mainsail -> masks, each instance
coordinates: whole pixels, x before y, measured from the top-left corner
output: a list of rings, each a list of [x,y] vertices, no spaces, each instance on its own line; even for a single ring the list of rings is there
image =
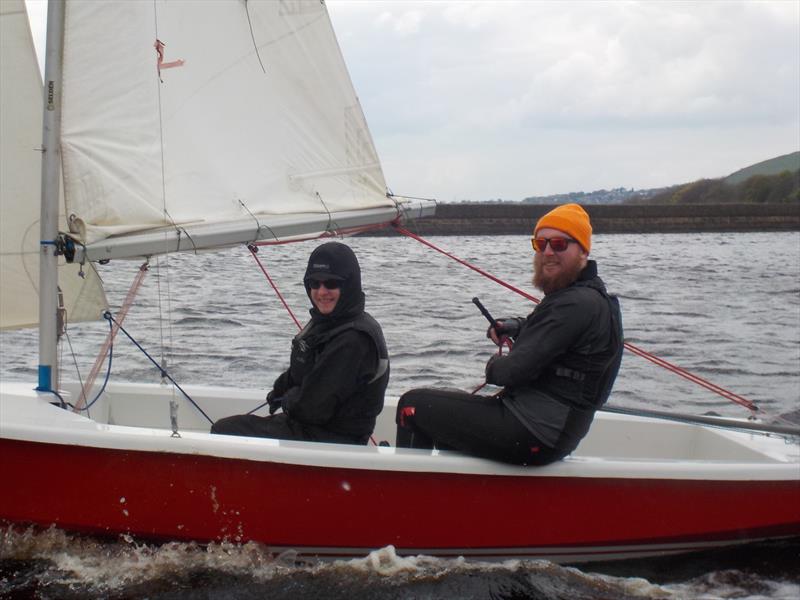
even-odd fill
[[[90,260],[144,255],[184,248],[201,248],[265,239],[321,233],[328,229],[388,221],[399,212],[396,202],[388,196],[378,157],[322,0],[208,0],[197,2],[102,0],[68,2],[65,28],[62,144],[66,202],[72,230],[88,247],[85,251]]]
[[[41,154],[35,150],[42,145],[42,83],[23,0],[1,0],[0,5],[0,329],[36,326],[38,322],[39,230],[41,167]],[[80,265],[61,264],[58,269],[59,287],[63,294],[68,318],[71,322],[98,319],[106,302],[98,277],[90,265],[84,266],[85,278],[79,276]],[[62,229],[67,229],[61,208]]]

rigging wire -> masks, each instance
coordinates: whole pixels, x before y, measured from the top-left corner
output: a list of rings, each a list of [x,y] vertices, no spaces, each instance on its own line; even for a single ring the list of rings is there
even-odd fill
[[[141,344],[134,339],[125,329],[122,325],[115,321],[113,316],[110,311],[106,311],[103,316],[111,322],[113,322],[122,333],[141,351],[160,372],[162,378],[170,381],[183,395],[212,425],[213,421],[202,409],[175,380],[164,367],[159,364],[144,348]]]
[[[624,342],[624,347],[633,353],[686,379],[754,412],[760,410],[752,401],[726,389],[665,360],[628,342]],[[514,292],[538,304],[540,300],[518,288],[501,280],[495,276],[476,266],[450,253],[418,235],[411,232],[396,223],[395,228],[401,234],[416,240],[425,245],[471,269]]]
[[[164,136],[162,90],[163,81],[161,77],[161,50],[163,43],[159,40],[158,25],[158,7],[155,0],[153,4],[154,26],[156,41],[155,45],[157,56],[157,69],[158,83],[156,83],[158,104],[159,132],[162,199],[162,206],[165,219],[172,223],[177,231],[178,249],[180,246],[181,229],[175,223],[167,209],[166,173],[164,149]],[[169,253],[167,233],[164,233],[166,272],[168,335],[169,349],[165,353],[169,354],[173,346],[169,257]],[[162,298],[160,281],[161,275],[160,260],[157,259],[157,291],[159,314],[159,326],[161,346],[161,360],[162,378],[166,373],[165,369],[167,358],[165,354],[162,309]],[[170,403],[170,413],[173,429],[173,435],[177,437],[177,404],[173,388]],[[195,241],[186,233],[193,246]]]
[[[64,336],[67,341],[73,361],[78,379],[81,395],[78,400],[78,405],[86,403],[86,392],[77,360],[76,354],[72,345],[68,330],[65,328]],[[61,360],[58,364],[63,364]]]
[[[157,254],[156,259],[156,296],[158,312],[159,336],[159,347],[161,355],[160,360],[163,367],[165,358],[164,327],[163,306],[162,308],[163,295],[161,289],[161,265],[160,258]]]
[[[113,355],[113,344],[103,351],[102,357],[108,356],[107,370],[105,378],[100,390],[91,402],[86,403],[86,395],[87,389],[82,382],[75,352],[73,348],[69,335],[65,330],[65,335],[70,348],[81,388],[81,396],[75,405],[65,401],[61,395],[52,390],[46,390],[57,396],[60,402],[60,407],[64,409],[68,407],[75,412],[80,412],[85,411],[89,415],[89,409],[94,405],[104,392],[110,377]],[[85,402],[86,406],[80,406]],[[112,327],[110,321],[108,326]]]

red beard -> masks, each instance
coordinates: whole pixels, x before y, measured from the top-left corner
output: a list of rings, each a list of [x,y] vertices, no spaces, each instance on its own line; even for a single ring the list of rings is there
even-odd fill
[[[557,273],[553,275],[544,274],[543,265],[544,256],[541,252],[534,255],[534,274],[532,282],[535,287],[541,290],[546,295],[567,287],[576,281],[585,266],[583,259],[579,256],[573,261],[569,262],[563,258],[561,260],[562,269]]]

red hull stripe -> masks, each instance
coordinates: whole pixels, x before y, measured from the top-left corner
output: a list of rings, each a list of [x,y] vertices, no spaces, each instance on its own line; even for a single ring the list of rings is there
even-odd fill
[[[359,555],[392,544],[399,552],[490,557],[628,553],[633,552],[667,552],[770,538],[800,535],[800,481],[700,481],[498,476],[384,471],[303,466],[194,455],[101,449],[0,439],[0,471],[7,487],[0,496],[0,519],[13,523],[53,524],[66,530],[103,535],[131,534],[144,539],[258,541],[271,547],[303,549],[318,555]]]

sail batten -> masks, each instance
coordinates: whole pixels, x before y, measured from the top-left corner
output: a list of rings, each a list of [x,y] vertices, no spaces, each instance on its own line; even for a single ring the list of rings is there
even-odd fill
[[[347,213],[368,210],[384,221],[386,211],[397,210],[386,194],[386,185],[377,152],[345,65],[324,4],[316,0],[230,2],[226,0],[187,2],[123,0],[75,0],[67,3],[62,141],[66,201],[74,232],[88,246],[105,239],[197,222],[229,224],[243,218],[242,203],[255,215],[319,215],[303,234],[327,230],[316,223],[330,212],[344,220]],[[286,231],[307,221],[304,216]]]

